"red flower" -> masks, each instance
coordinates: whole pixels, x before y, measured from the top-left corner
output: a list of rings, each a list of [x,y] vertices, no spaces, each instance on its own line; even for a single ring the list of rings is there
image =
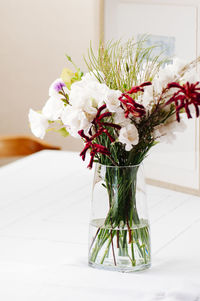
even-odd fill
[[[134,94],[140,92],[144,92],[144,88],[143,87],[151,85],[151,82],[145,82],[138,86],[134,86],[128,91],[120,96],[119,99],[124,106],[125,108],[125,117],[128,118],[129,116],[129,114],[131,114],[135,117],[142,117],[146,113],[143,105],[137,103],[133,98],[126,94]]]
[[[196,82],[195,84],[187,82],[181,86],[180,84],[176,82],[171,82],[173,83],[169,83],[167,87],[168,89],[172,88],[176,88],[179,90],[166,102],[165,106],[174,103],[176,110],[176,117],[178,122],[180,122],[180,118],[179,114],[181,109],[185,109],[188,118],[192,118],[189,108],[190,105],[194,105],[196,113],[196,117],[199,117],[200,96],[200,89],[199,82]]]
[[[107,148],[101,145],[96,143],[92,143],[93,140],[100,135],[101,135],[103,129],[97,133],[92,136],[93,137],[87,137],[89,136],[85,135],[83,130],[78,131],[78,133],[85,141],[85,146],[80,155],[81,156],[83,161],[85,160],[86,153],[88,149],[92,149],[90,151],[90,157],[91,155],[90,161],[88,167],[89,168],[91,169],[92,168],[95,155],[98,153],[105,155],[110,156],[111,154]]]
[[[122,127],[118,125],[110,122],[104,122],[103,119],[107,117],[111,117],[113,113],[109,112],[106,112],[102,113],[102,111],[106,108],[106,104],[103,104],[98,110],[96,116],[92,122],[93,127],[94,126],[95,130],[95,134],[92,135],[92,125],[89,131],[89,133],[91,137],[89,137],[85,134],[83,130],[78,131],[78,134],[83,138],[85,143],[85,146],[80,155],[84,161],[85,159],[86,153],[89,148],[90,150],[90,157],[91,155],[90,161],[88,166],[91,170],[92,167],[95,155],[99,153],[110,157],[110,160],[114,162],[111,157],[111,154],[109,150],[104,146],[97,143],[93,143],[93,140],[98,137],[104,133],[105,133],[111,142],[111,143],[115,141],[115,140],[109,132],[107,128],[105,127],[111,127],[118,130]]]
[[[106,104],[104,104],[98,109],[97,114],[93,121],[92,122],[93,125],[95,126],[96,132],[100,132],[100,134],[104,132],[107,135],[111,142],[114,142],[115,140],[110,134],[106,128],[105,128],[106,126],[114,128],[120,130],[121,128],[122,127],[118,125],[113,123],[108,122],[104,122],[103,119],[106,117],[111,117],[112,115],[112,113],[110,112],[106,112],[101,114],[102,111],[106,108]],[[90,135],[91,133],[91,128],[90,130]]]
[[[139,104],[131,97],[130,96],[123,93],[119,98],[119,99],[124,106],[125,108],[125,117],[128,118],[129,114],[131,114],[135,117],[140,117],[144,115],[145,115],[145,109],[143,105]]]
[[[128,91],[126,92],[129,94],[131,94],[139,92],[144,92],[144,91],[143,87],[151,85],[152,84],[149,80],[149,82],[145,82],[138,86],[134,86]]]

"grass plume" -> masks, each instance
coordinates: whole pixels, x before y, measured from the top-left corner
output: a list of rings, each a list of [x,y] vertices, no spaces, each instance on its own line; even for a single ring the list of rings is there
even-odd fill
[[[88,51],[88,55],[87,59],[85,58],[85,62],[90,72],[92,72],[100,82],[105,84],[112,89],[119,90],[123,92],[130,89],[132,86],[137,85],[143,82],[148,81],[152,81],[154,77],[158,71],[161,65],[167,61],[166,59],[163,59],[163,54],[161,51],[159,55],[155,56],[152,55],[155,48],[160,47],[157,45],[146,48],[146,43],[148,36],[144,36],[139,40],[135,42],[134,38],[130,39],[126,42],[122,42],[122,40],[114,41],[110,41],[106,43],[100,42],[96,56],[91,44]],[[104,74],[105,78],[102,77],[101,72]]]

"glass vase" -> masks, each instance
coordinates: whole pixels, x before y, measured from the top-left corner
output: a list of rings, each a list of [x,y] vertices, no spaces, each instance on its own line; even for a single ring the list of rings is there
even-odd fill
[[[124,272],[129,272],[143,270],[150,267],[151,261],[150,236],[150,232],[147,209],[144,174],[142,165],[126,166],[109,166],[96,164],[93,187],[91,217],[89,231],[89,265],[93,267]]]

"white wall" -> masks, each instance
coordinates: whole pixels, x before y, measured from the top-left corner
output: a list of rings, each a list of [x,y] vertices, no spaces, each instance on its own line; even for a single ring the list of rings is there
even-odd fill
[[[0,94],[0,135],[9,134],[31,134],[28,125],[27,115],[30,107],[34,109],[40,109],[48,97],[48,88],[51,82],[59,76],[62,68],[66,66],[65,52],[71,55],[76,63],[84,70],[84,64],[82,55],[87,53],[87,49],[91,40],[96,47],[99,39],[99,0],[0,0],[0,38],[1,42],[0,51],[0,81],[1,85]],[[80,141],[70,138],[65,139],[54,133],[49,133],[45,139],[55,144],[63,145],[64,148],[80,150]]]

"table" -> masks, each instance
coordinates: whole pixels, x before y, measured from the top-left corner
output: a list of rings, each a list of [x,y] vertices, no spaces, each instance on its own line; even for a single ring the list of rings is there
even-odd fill
[[[152,268],[146,271],[128,274],[93,269],[87,266],[87,247],[91,192],[93,172],[88,170],[77,153],[45,150],[0,168],[0,300],[4,301],[11,300],[46,300],[50,301],[73,300],[116,300],[148,300],[193,300],[190,293],[200,286],[200,198],[185,194],[151,186],[147,186],[151,228],[153,263]],[[167,292],[174,291],[189,293],[188,299],[165,299]]]

